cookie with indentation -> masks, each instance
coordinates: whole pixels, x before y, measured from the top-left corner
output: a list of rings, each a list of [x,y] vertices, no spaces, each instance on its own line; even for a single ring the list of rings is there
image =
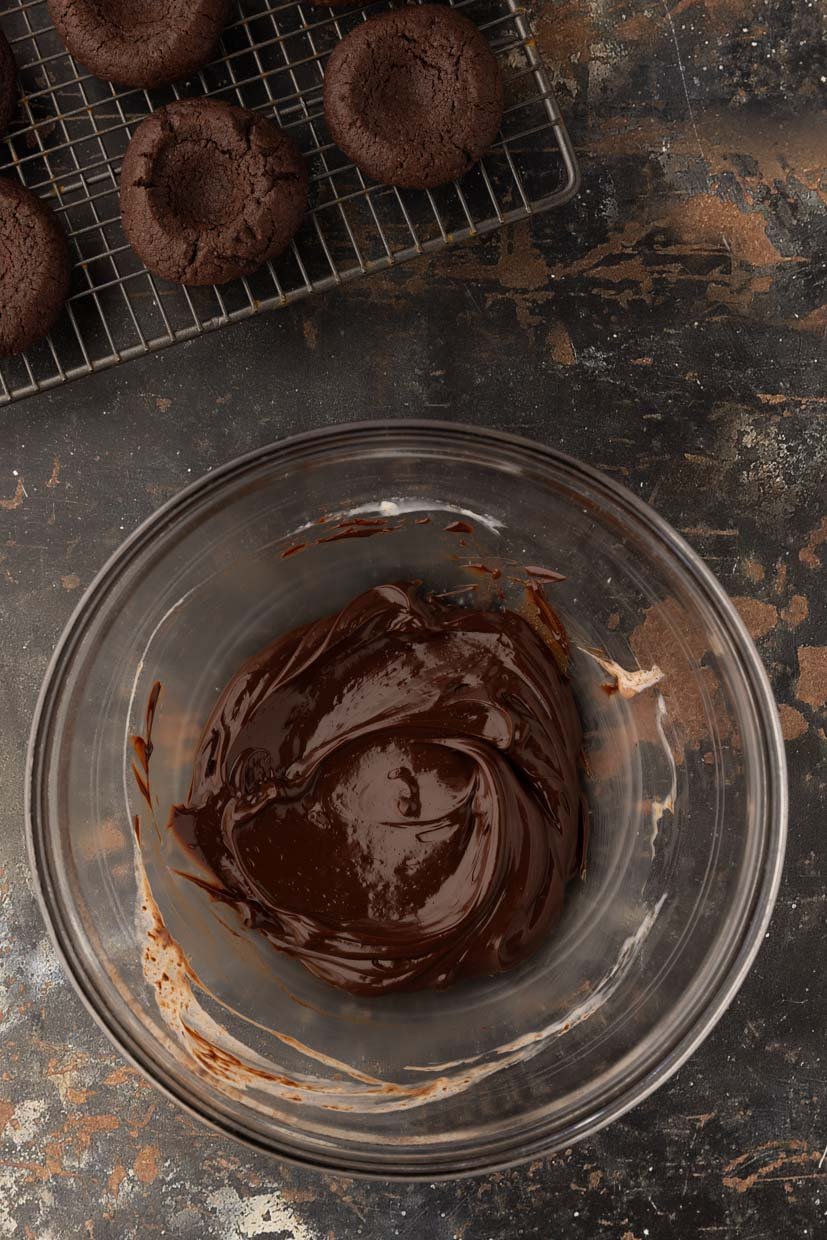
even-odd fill
[[[156,111],[139,125],[124,157],[120,186],[121,219],[128,241],[150,271],[172,281],[188,285],[218,284],[252,273],[263,263],[283,251],[299,228],[307,206],[308,174],[298,146],[273,120],[222,102],[204,99],[180,100]]]
[[[68,242],[57,217],[47,205],[19,182],[0,177],[0,356],[10,356],[23,352],[48,333],[56,320],[68,296],[71,266]]]
[[[355,27],[335,48],[325,70],[324,111],[332,138],[357,166],[376,180],[401,187],[429,188],[459,177],[479,159],[497,136],[503,109],[503,89],[499,66],[484,36],[471,21],[447,6],[415,5],[380,14]]]
[[[18,92],[16,64],[9,43],[0,30],[0,138],[5,133],[16,109]]]
[[[138,88],[150,88],[190,77],[211,59],[227,18],[230,0],[48,0],[48,8],[54,26],[71,55],[89,72],[103,80]]]

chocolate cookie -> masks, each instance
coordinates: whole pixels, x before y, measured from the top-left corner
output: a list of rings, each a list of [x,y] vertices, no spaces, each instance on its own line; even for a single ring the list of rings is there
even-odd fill
[[[210,60],[226,20],[231,0],[66,0],[48,0],[48,9],[55,28],[72,56],[87,70],[101,79],[132,87],[149,88],[189,77]]]
[[[137,129],[124,157],[120,187],[122,220],[127,239],[149,270],[167,279],[187,285],[219,284],[250,273],[286,248],[301,223],[307,204],[308,174],[299,149],[273,120],[222,102],[203,99],[177,101],[151,114]]]
[[[4,134],[15,111],[17,102],[17,75],[16,64],[11,49],[5,36],[0,30],[0,137]]]
[[[324,109],[332,138],[358,167],[379,181],[403,187],[428,188],[456,178],[473,165],[493,141],[499,128],[504,101],[499,66],[483,35],[469,20],[447,7],[432,5],[413,6],[381,14],[355,27],[335,48],[325,68]]]
[[[46,204],[15,180],[0,178],[0,356],[9,356],[25,351],[48,332],[57,318],[68,295],[71,264],[67,239],[55,215]]]

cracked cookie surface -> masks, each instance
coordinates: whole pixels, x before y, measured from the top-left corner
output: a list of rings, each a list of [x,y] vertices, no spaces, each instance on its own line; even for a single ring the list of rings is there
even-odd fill
[[[4,34],[0,30],[0,137],[5,133],[16,109],[17,103],[17,73],[16,64],[9,44]]]
[[[67,239],[55,215],[47,205],[18,182],[0,177],[0,356],[11,356],[24,351],[49,332],[68,296],[71,263]]]
[[[149,88],[189,77],[210,60],[227,18],[230,0],[49,0],[48,7],[53,24],[71,55],[87,70],[103,80],[140,88]]]
[[[383,13],[354,28],[335,48],[325,69],[324,110],[331,136],[344,152],[363,172],[384,183],[409,188],[430,188],[460,176],[474,164],[495,139],[502,117],[503,93],[499,66],[486,40],[474,24],[450,8],[437,5],[421,5]]]
[[[149,270],[171,281],[188,285],[220,284],[250,273],[285,249],[302,222],[307,203],[308,172],[297,145],[273,120],[218,101],[195,99],[178,101],[154,112],[137,128],[124,157],[120,189],[122,221],[128,241]]]

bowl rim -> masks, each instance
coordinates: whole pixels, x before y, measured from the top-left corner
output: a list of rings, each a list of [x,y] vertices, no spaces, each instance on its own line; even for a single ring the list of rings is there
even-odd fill
[[[468,1177],[518,1165],[529,1159],[549,1155],[593,1135],[643,1101],[677,1071],[718,1023],[744,981],[762,943],[779,888],[787,839],[788,794],[785,752],[776,703],[764,666],[744,623],[724,589],[691,546],[651,506],[602,471],[557,448],[511,433],[463,422],[415,418],[381,418],[316,427],[245,452],[190,483],[151,513],[106,559],[69,616],[48,665],[38,697],[28,743],[25,776],[25,817],[27,852],[37,901],[51,940],[64,969],[86,1009],[121,1055],[161,1092],[212,1129],[250,1147],[299,1166],[375,1180],[422,1181]],[[345,1155],[297,1152],[231,1119],[223,1110],[194,1097],[118,1020],[82,964],[50,876],[40,802],[46,771],[44,742],[65,675],[86,625],[93,619],[98,603],[157,530],[252,467],[342,439],[352,441],[381,436],[383,449],[417,434],[446,437],[474,448],[506,448],[575,472],[636,518],[675,558],[728,630],[755,708],[767,782],[765,791],[763,864],[733,956],[708,999],[657,1065],[630,1077],[604,1107],[553,1135],[518,1134],[519,1148],[503,1157],[467,1157],[459,1167],[405,1161],[407,1150],[397,1162],[369,1164]]]

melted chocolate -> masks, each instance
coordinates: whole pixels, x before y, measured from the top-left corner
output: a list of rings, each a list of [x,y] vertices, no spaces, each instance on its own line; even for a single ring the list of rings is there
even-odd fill
[[[187,804],[173,807],[169,826],[200,866],[188,876],[240,911],[245,921],[319,977],[355,993],[370,994],[443,986],[458,978],[498,973],[520,963],[539,945],[561,913],[566,884],[584,863],[585,821],[577,767],[582,735],[572,692],[550,649],[524,618],[512,611],[482,612],[420,595],[413,584],[395,584],[371,589],[331,616],[285,635],[245,664],[223,692],[199,743]]]

